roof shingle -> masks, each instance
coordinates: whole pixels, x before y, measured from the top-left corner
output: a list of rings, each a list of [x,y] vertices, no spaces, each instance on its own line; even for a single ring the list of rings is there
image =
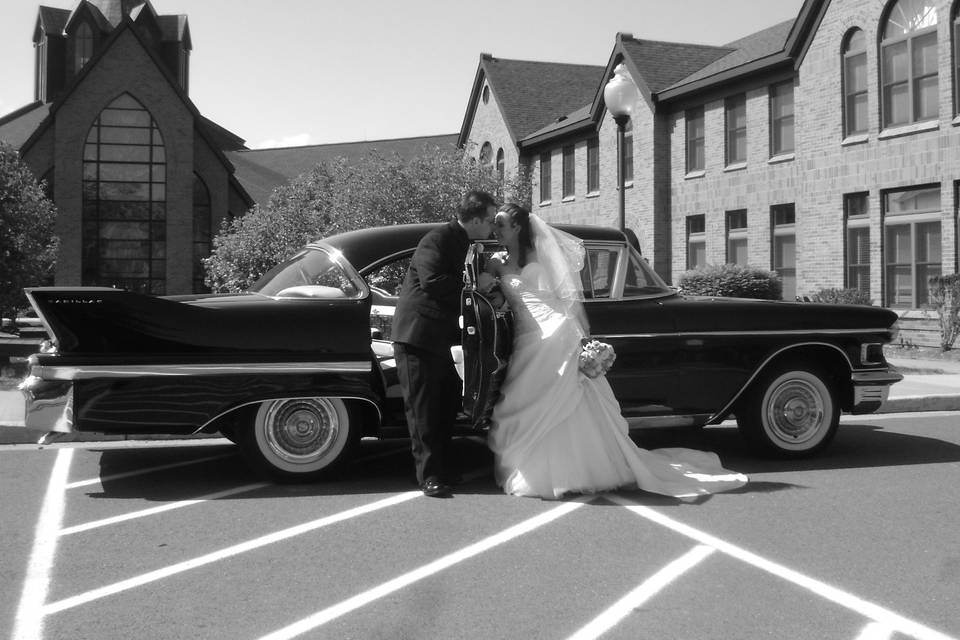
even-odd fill
[[[601,66],[498,59],[491,56],[484,59],[482,63],[487,79],[499,103],[505,120],[515,139],[519,140],[592,102],[603,76],[605,68]]]

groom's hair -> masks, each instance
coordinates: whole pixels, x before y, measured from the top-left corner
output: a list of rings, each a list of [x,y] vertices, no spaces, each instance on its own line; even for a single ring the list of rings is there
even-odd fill
[[[478,190],[471,190],[465,194],[460,204],[458,211],[458,220],[465,223],[475,218],[483,218],[487,215],[487,211],[490,206],[496,207],[497,203],[489,193]]]

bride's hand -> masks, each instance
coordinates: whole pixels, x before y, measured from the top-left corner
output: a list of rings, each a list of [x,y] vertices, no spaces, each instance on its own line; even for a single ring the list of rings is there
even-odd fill
[[[496,278],[490,273],[484,272],[479,274],[478,279],[478,290],[483,293],[489,293],[498,284]]]

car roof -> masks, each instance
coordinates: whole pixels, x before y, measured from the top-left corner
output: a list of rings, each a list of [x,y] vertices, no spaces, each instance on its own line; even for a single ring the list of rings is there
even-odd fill
[[[428,232],[443,225],[445,223],[419,223],[377,227],[346,232],[326,237],[321,241],[339,250],[350,263],[360,271],[387,256],[413,249]],[[627,239],[624,233],[614,228],[583,225],[556,224],[551,225],[586,241],[600,241],[623,242]]]

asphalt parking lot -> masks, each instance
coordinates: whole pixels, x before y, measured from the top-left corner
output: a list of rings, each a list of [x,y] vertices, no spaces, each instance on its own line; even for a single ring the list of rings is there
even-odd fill
[[[7,577],[0,611],[14,638],[475,638],[850,638],[960,638],[960,617],[954,607],[960,588],[952,494],[939,489],[960,482],[960,432],[957,414],[847,418],[830,455],[819,461],[776,463],[745,457],[733,427],[710,428],[697,435],[651,434],[647,446],[690,445],[717,451],[727,465],[750,474],[751,484],[739,491],[689,503],[633,492],[546,501],[504,497],[491,482],[489,455],[482,443],[462,439],[457,446],[468,480],[452,500],[427,500],[412,486],[406,442],[365,442],[359,459],[343,476],[326,483],[275,486],[252,475],[232,447],[219,440],[183,443],[78,443],[33,449],[9,447],[0,452],[0,480],[20,497],[2,499],[8,553],[0,566]]]

